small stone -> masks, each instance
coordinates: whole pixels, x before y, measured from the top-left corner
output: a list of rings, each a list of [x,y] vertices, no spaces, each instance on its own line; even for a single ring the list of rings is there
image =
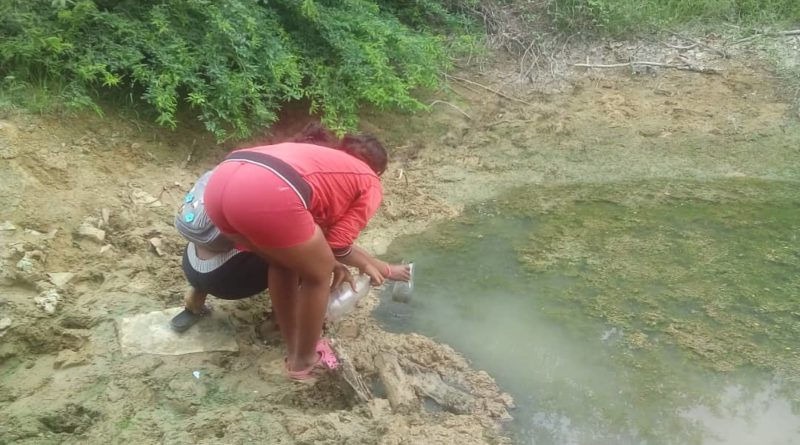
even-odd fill
[[[86,238],[90,240],[98,243],[102,243],[105,239],[105,231],[92,226],[87,223],[82,223],[79,227],[77,231],[77,235],[81,237]]]
[[[51,290],[44,292],[39,296],[34,298],[36,305],[49,314],[54,314],[61,299],[60,295],[56,291],[52,289]]]
[[[16,267],[21,270],[21,271],[26,272],[30,271],[33,267],[34,265],[30,258],[27,256],[25,256],[17,262]]]
[[[103,223],[104,226],[108,226],[111,213],[111,211],[110,210],[106,208],[102,208],[101,211],[101,215]]]
[[[154,237],[149,239],[149,242],[154,249],[157,255],[160,256],[164,256],[164,253],[161,248],[162,244],[162,240],[158,237]]]
[[[11,326],[12,321],[10,317],[5,317],[1,319],[0,320],[0,331],[2,331],[6,329]]]
[[[112,248],[112,245],[108,244],[106,244],[100,248],[100,254],[103,254],[108,251]]]
[[[66,272],[54,272],[47,274],[50,280],[50,282],[58,288],[60,288],[67,284],[74,276],[74,273]]]
[[[17,229],[17,228],[14,224],[9,221],[6,221],[1,224],[0,225],[0,231],[13,231]]]
[[[131,191],[130,196],[131,201],[135,204],[138,205],[154,207],[160,207],[163,205],[159,199],[140,189],[136,188]]]

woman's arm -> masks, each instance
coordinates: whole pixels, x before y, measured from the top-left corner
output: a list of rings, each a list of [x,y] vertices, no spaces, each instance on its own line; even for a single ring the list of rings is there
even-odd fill
[[[410,278],[410,271],[408,265],[396,264],[390,264],[376,258],[363,249],[356,245],[352,245],[349,254],[343,257],[337,258],[341,263],[358,268],[361,272],[370,276],[373,285],[381,285],[385,279],[389,279],[401,281],[408,281]]]

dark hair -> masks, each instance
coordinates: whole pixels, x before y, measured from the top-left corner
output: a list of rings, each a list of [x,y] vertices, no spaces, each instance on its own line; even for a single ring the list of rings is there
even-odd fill
[[[313,144],[331,148],[338,148],[340,141],[337,137],[320,123],[316,122],[310,122],[294,137],[293,142]]]
[[[383,174],[387,167],[388,163],[388,155],[385,148],[375,136],[367,134],[351,135],[349,134],[344,136],[341,142],[337,148],[359,159],[364,162],[379,176]]]
[[[384,147],[376,137],[369,134],[363,134],[355,135],[347,134],[341,140],[319,122],[310,122],[293,138],[293,142],[306,143],[337,149],[345,152],[367,164],[379,176],[386,170],[388,163],[388,155]]]

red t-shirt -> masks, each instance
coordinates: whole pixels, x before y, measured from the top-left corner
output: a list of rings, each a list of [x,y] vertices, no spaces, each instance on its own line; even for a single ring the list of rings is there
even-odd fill
[[[312,188],[313,194],[309,210],[314,220],[322,229],[328,243],[336,256],[344,256],[348,254],[353,243],[370,219],[376,212],[382,200],[382,187],[378,176],[362,161],[342,151],[310,144],[298,143],[283,143],[275,145],[247,148],[246,151],[260,151],[275,157],[285,162],[295,169]]]

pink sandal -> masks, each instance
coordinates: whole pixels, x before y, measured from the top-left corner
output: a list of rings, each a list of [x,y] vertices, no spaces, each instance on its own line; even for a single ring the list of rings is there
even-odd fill
[[[332,348],[328,339],[322,338],[318,342],[315,349],[318,355],[318,360],[308,368],[303,370],[292,371],[288,370],[288,361],[285,361],[287,373],[290,379],[299,382],[312,382],[327,370],[334,370],[338,368],[339,364],[338,360]]]

